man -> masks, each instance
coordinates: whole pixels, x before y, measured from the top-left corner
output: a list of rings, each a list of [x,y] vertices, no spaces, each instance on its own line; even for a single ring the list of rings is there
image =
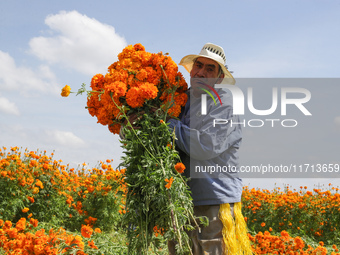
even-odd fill
[[[220,88],[215,90],[216,84],[235,84],[235,80],[225,66],[226,60],[223,48],[217,45],[206,43],[198,55],[190,55],[183,57],[180,63],[190,74],[190,80],[189,99],[179,118],[168,120],[169,128],[175,131],[177,148],[181,156],[182,161],[186,166],[185,174],[190,178],[188,184],[191,190],[194,206],[195,216],[206,216],[209,220],[209,226],[189,232],[192,243],[192,251],[193,255],[210,254],[226,254],[226,246],[229,247],[223,239],[226,229],[220,218],[222,205],[228,205],[229,214],[233,216],[233,207],[235,203],[240,203],[242,192],[242,180],[237,176],[238,162],[238,152],[241,142],[241,125],[232,123],[239,123],[239,117],[233,115],[232,97],[229,91]],[[175,254],[175,247],[173,242],[169,242],[169,254]],[[216,120],[224,120],[222,124],[215,124]],[[207,96],[208,92],[215,98]]]

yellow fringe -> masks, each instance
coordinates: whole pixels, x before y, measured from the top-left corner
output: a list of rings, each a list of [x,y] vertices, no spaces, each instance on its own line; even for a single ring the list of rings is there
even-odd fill
[[[241,211],[241,202],[237,202],[239,203],[234,203],[234,218],[232,217],[230,207],[228,203],[220,205],[219,216],[223,224],[222,234],[225,245],[224,253],[227,255],[249,255],[253,254],[252,251],[250,241],[247,234],[247,226]]]

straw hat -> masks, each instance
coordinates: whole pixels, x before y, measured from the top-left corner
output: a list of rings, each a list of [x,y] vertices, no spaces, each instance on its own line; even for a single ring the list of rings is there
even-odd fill
[[[203,47],[201,51],[198,55],[188,55],[182,58],[179,64],[180,65],[181,65],[190,73],[192,69],[193,65],[195,59],[199,57],[203,57],[211,59],[217,62],[221,68],[224,74],[224,78],[221,83],[224,84],[230,84],[234,85],[235,84],[235,80],[234,78],[228,70],[226,66],[226,59],[225,54],[223,48],[217,45],[210,43],[206,43]]]

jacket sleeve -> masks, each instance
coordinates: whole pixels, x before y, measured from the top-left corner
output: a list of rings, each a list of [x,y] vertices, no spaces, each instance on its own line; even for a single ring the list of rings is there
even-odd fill
[[[221,154],[226,152],[233,147],[239,147],[241,140],[241,124],[238,116],[234,116],[232,113],[232,105],[226,99],[223,105],[216,105],[210,102],[208,106],[208,114],[203,116],[199,114],[200,110],[200,104],[192,106],[190,110],[190,124],[188,125],[179,120],[173,119],[169,120],[169,126],[171,129],[175,129],[176,139],[176,145],[184,152],[191,157],[198,160],[208,160],[217,157]]]

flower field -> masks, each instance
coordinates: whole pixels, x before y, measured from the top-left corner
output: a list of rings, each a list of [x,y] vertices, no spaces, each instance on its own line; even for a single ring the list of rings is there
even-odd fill
[[[125,198],[127,194],[127,188],[124,179],[124,169],[119,170],[113,169],[111,160],[98,163],[97,167],[88,170],[84,164],[80,169],[71,169],[60,160],[54,160],[52,155],[48,156],[45,152],[22,150],[17,147],[7,149],[3,147],[0,151],[0,254],[126,254],[127,246],[125,233],[126,228],[121,224],[125,211]],[[288,186],[282,189],[266,190],[244,188],[243,195],[243,212],[249,228],[249,237],[252,243],[254,254],[340,254],[337,247],[340,242],[340,195],[339,190],[330,184],[327,190],[314,189],[310,190],[306,187],[302,187],[298,190],[291,190]],[[162,234],[162,230],[154,228],[154,237],[159,239],[159,246],[150,249],[150,254],[167,254],[166,246]]]

